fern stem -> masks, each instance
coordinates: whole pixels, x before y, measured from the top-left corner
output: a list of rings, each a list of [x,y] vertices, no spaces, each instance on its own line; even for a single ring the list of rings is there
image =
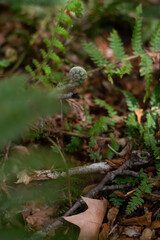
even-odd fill
[[[113,63],[111,63],[107,65],[105,63],[103,66],[95,68],[94,69],[87,72],[88,74],[96,72],[105,68],[114,64],[117,64],[121,62],[122,61],[116,61]],[[125,61],[130,61],[130,60],[138,58],[140,55],[139,54],[137,55],[133,55],[122,59]]]

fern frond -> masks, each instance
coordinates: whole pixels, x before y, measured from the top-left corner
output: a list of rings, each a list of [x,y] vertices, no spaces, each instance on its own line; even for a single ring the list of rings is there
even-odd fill
[[[93,62],[100,67],[101,66],[107,65],[108,63],[108,61],[106,59],[95,45],[90,42],[91,43],[87,43],[85,40],[84,42],[83,40],[82,45],[84,49],[88,54]]]
[[[142,7],[140,4],[136,9],[136,20],[135,25],[133,30],[132,41],[132,46],[134,54],[138,54],[139,55],[140,53],[144,53],[144,50],[142,48],[142,20],[140,16],[140,15],[142,12]]]
[[[117,116],[117,112],[115,111],[114,110],[112,107],[103,100],[99,99],[95,99],[95,102],[98,106],[103,107],[108,111],[109,117],[114,118],[118,117]]]
[[[61,41],[57,40],[59,39],[53,38],[52,42],[53,46],[57,47],[58,48],[63,52],[65,52],[65,48]]]
[[[55,21],[62,23],[64,22],[68,24],[68,25],[72,27],[73,25],[73,21],[69,15],[63,12],[59,12],[61,13],[55,18]]]
[[[140,71],[140,75],[143,76],[144,76],[144,78],[146,81],[146,93],[144,98],[144,102],[149,96],[150,94],[149,90],[150,92],[150,85],[152,81],[153,77],[153,61],[149,55],[145,54],[141,54],[141,58],[140,67],[141,65]]]
[[[69,11],[73,11],[76,15],[77,17],[81,17],[82,15],[83,10],[83,6],[82,2],[81,2],[78,0],[71,0],[68,2],[67,9]]]
[[[154,33],[153,34],[151,39],[150,42],[151,47],[149,48],[153,51],[159,51],[160,49],[160,22],[159,22]]]
[[[61,26],[57,25],[55,31],[55,33],[63,36],[68,39],[69,37],[70,39],[70,34],[68,33],[66,29],[65,29]]]
[[[116,58],[116,60],[119,60],[117,61],[121,60],[127,56],[125,53],[123,45],[121,40],[119,36],[118,35],[117,31],[114,28],[109,39],[110,43],[110,46],[113,51]]]
[[[102,116],[104,117],[101,117],[98,121],[94,123],[93,127],[90,129],[89,134],[93,136],[94,135],[102,132],[106,132],[108,129],[107,123],[111,122],[110,121],[108,117]]]
[[[160,108],[160,83],[159,81],[152,93],[151,100],[150,99],[151,108],[156,108],[156,107]]]
[[[80,138],[76,136],[72,136],[71,139],[71,143],[69,144],[65,147],[66,151],[71,152],[77,151],[77,149],[82,147],[83,143],[83,139]]]
[[[138,109],[140,109],[139,103],[138,102],[134,95],[130,92],[124,91],[125,90],[120,90],[120,93],[121,91],[126,98],[126,101],[128,108],[131,112],[133,112]]]
[[[133,197],[131,199],[128,204],[126,209],[126,213],[129,214],[136,210],[136,209],[144,203],[144,201],[141,196],[144,192],[147,193],[151,193],[151,190],[153,186],[150,184],[148,184],[148,180],[146,176],[143,174],[141,178],[142,178],[141,182],[138,188],[134,193]]]

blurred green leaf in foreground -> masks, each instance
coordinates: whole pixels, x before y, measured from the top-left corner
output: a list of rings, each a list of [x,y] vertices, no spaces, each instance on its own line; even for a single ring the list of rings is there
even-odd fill
[[[51,114],[58,111],[59,107],[59,103],[55,96],[55,94],[51,91],[45,91],[39,90],[35,88],[28,88],[26,85],[27,80],[25,76],[17,76],[13,78],[2,79],[4,80],[0,84],[0,146],[7,143],[12,140],[17,138],[26,128],[30,123],[43,116],[49,114]]]

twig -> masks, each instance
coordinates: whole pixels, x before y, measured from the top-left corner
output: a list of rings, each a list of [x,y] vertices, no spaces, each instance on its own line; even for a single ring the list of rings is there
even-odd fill
[[[91,198],[97,193],[103,189],[106,184],[114,179],[117,175],[121,175],[127,168],[132,168],[132,166],[141,165],[148,163],[151,160],[149,159],[142,159],[142,156],[140,156],[140,153],[136,151],[132,151],[133,155],[131,158],[124,163],[117,169],[111,172],[108,172],[107,174],[97,186],[89,191],[86,195],[85,197]],[[70,215],[81,206],[83,202],[82,201],[81,199],[80,199],[76,201],[76,202],[64,215],[64,216],[68,216]],[[47,232],[51,230],[52,228],[57,227],[63,224],[63,217],[60,217],[60,218],[46,228],[45,227],[44,232]],[[148,153],[147,152],[143,152],[142,155],[148,155]]]

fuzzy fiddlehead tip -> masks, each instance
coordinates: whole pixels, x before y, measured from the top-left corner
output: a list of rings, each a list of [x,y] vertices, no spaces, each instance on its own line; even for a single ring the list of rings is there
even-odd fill
[[[85,81],[87,77],[87,73],[85,69],[79,66],[78,66],[71,68],[71,69],[69,73],[70,78],[71,82],[77,82],[81,83]]]

